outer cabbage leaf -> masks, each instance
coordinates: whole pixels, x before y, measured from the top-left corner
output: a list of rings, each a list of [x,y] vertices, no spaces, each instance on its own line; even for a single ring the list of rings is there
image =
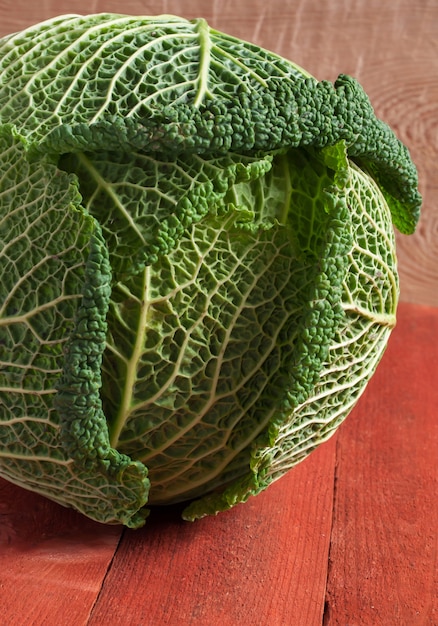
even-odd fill
[[[348,181],[345,188],[346,199],[350,213],[351,240],[347,253],[347,264],[342,284],[341,308],[343,313],[336,326],[326,357],[312,391],[304,401],[291,402],[292,411],[284,413],[281,419],[273,419],[264,436],[255,440],[251,448],[250,471],[226,487],[222,492],[210,494],[190,504],[184,512],[185,519],[191,520],[227,509],[261,491],[306,457],[309,453],[331,436],[356,404],[385,351],[390,333],[396,322],[396,310],[399,291],[394,237],[390,212],[378,187],[370,176],[350,163],[348,167]],[[307,165],[295,163],[291,169],[292,185],[312,179]],[[346,172],[343,167],[340,171],[343,180]],[[315,180],[308,189],[315,189]],[[314,215],[306,210],[305,215]],[[298,209],[294,203],[294,212]]]
[[[60,167],[75,173],[79,179],[85,207],[99,222],[107,243],[112,271],[115,276],[138,273],[144,266],[154,263],[160,255],[169,253],[186,230],[213,209],[220,206],[225,195],[233,184],[250,179],[258,178],[271,168],[272,156],[268,155],[259,158],[232,154],[209,159],[193,155],[166,158],[162,156],[146,154],[143,150],[130,153],[81,153],[71,154],[61,159]]]
[[[110,276],[103,242],[98,224],[81,209],[76,179],[57,170],[52,164],[28,164],[20,138],[14,138],[11,129],[3,128],[0,132],[0,264],[2,271],[0,286],[0,474],[12,481],[46,495],[59,502],[73,506],[90,516],[107,522],[122,521],[128,525],[139,525],[145,512],[137,513],[147,500],[148,484],[146,468],[110,448],[105,419],[94,419],[90,411],[99,411],[99,391],[92,369],[100,376],[101,353],[106,331],[105,315],[108,305]],[[72,387],[72,379],[64,382],[64,400],[67,404],[67,417],[59,411],[59,392],[65,355],[69,350],[71,354],[70,363],[81,369],[80,389]]]

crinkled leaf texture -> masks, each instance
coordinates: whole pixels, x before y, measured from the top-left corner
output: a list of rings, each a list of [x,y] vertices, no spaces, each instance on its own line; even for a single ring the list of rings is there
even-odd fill
[[[407,151],[385,124],[376,118],[365,94],[353,79],[343,76],[333,85],[315,80],[300,68],[274,54],[211,29],[203,20],[188,21],[172,16],[146,18],[103,14],[86,16],[61,16],[0,40],[0,475],[103,522],[142,526],[148,505],[188,502],[184,515],[187,520],[222,511],[267,487],[331,435],[358,400],[383,353],[395,321],[398,291],[393,222],[403,233],[414,231],[420,205],[415,168]]]

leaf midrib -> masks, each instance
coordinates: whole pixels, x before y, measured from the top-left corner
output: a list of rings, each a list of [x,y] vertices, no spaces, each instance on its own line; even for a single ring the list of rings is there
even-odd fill
[[[115,419],[111,426],[109,434],[110,438],[110,443],[113,448],[117,448],[121,433],[129,416],[133,401],[135,383],[137,379],[137,367],[144,348],[147,323],[151,302],[148,296],[150,289],[150,267],[146,266],[143,271],[142,281],[142,298],[140,302],[140,306],[137,327],[135,330],[135,340],[130,358],[125,361],[126,365],[126,370],[119,408]]]

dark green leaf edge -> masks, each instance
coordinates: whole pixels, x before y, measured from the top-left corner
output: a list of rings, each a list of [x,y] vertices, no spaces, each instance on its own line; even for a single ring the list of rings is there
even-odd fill
[[[61,420],[60,443],[67,455],[74,460],[80,474],[86,470],[91,476],[95,471],[105,477],[110,486],[114,484],[114,495],[111,499],[111,490],[107,488],[108,495],[98,511],[88,511],[102,521],[106,518],[115,519],[130,527],[137,527],[143,524],[148,511],[143,508],[147,501],[149,490],[149,481],[147,477],[147,469],[142,463],[133,461],[110,446],[107,421],[103,412],[100,397],[102,356],[105,346],[107,326],[106,319],[111,291],[111,273],[106,246],[97,221],[95,231],[90,241],[90,252],[86,267],[82,301],[77,314],[75,328],[67,343],[65,354],[65,363],[54,403]]]
[[[396,136],[387,124],[377,118],[367,96],[357,80],[342,74],[333,85],[327,81],[318,82],[309,78],[294,82],[272,78],[270,92],[239,93],[227,102],[206,101],[199,109],[188,103],[166,106],[158,112],[139,119],[125,119],[117,115],[95,124],[62,125],[55,128],[42,141],[29,144],[29,155],[56,154],[86,150],[125,150],[140,149],[150,153],[164,154],[193,153],[209,157],[216,157],[229,151],[256,154],[294,147],[310,147],[323,148],[345,140],[349,157],[366,166],[384,193],[389,205],[396,228],[406,235],[414,232],[419,218],[422,199],[418,189],[418,173],[407,148]]]

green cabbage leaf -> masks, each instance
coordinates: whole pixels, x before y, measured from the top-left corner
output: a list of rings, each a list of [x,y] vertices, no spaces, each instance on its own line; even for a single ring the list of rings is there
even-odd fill
[[[395,322],[399,291],[393,224],[405,235],[414,231],[421,206],[416,170],[407,150],[385,123],[377,119],[365,93],[354,79],[341,75],[335,84],[317,81],[301,68],[275,54],[210,28],[204,20],[100,14],[60,16],[0,40],[0,476],[102,522],[141,527],[151,506],[185,502],[184,518],[191,520],[227,509],[264,489],[329,438],[359,400],[383,353]]]

